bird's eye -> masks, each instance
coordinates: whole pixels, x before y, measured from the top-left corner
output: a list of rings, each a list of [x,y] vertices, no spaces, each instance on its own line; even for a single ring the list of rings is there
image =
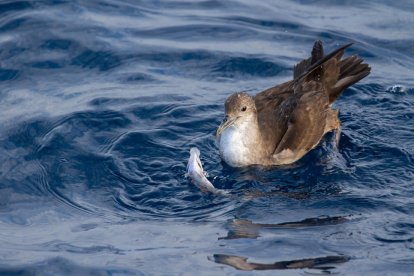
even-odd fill
[[[247,107],[245,106],[241,108],[242,113],[243,112],[247,110]]]

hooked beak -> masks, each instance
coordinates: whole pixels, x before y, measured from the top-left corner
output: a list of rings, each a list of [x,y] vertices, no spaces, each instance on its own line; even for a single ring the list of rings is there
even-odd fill
[[[225,118],[218,128],[216,133],[216,137],[219,138],[222,132],[227,128],[233,125],[239,117],[234,117],[226,116]]]

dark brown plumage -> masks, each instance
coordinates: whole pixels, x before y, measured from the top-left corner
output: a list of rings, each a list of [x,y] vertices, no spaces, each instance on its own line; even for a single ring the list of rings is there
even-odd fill
[[[228,98],[225,104],[225,109],[227,121],[218,128],[217,135],[221,155],[226,162],[233,166],[242,166],[254,164],[271,165],[289,164],[295,162],[317,145],[323,136],[329,131],[338,130],[337,135],[339,139],[340,123],[337,110],[332,110],[331,105],[343,90],[367,76],[370,72],[370,68],[360,57],[352,56],[342,59],[345,49],[353,44],[348,44],[325,56],[323,52],[322,41],[316,41],[313,48],[311,57],[300,62],[294,67],[294,76],[293,80],[268,89],[252,97],[244,93],[235,93]]]

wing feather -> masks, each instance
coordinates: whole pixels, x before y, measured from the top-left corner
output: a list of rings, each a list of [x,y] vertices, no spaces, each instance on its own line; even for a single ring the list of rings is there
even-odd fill
[[[287,122],[287,128],[276,148],[273,154],[273,157],[278,164],[286,164],[294,162],[299,159],[318,144],[324,133],[328,106],[329,102],[329,98],[323,88],[323,86],[320,82],[310,81],[296,88],[295,94],[299,94],[300,95],[295,97],[296,101],[289,109],[290,113]]]

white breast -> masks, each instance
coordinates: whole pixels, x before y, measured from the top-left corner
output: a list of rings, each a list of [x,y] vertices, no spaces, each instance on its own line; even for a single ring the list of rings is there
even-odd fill
[[[234,126],[226,128],[222,133],[219,142],[219,146],[220,154],[224,161],[231,166],[236,167],[245,166],[251,164],[250,159],[249,149],[246,142],[246,130],[243,125],[239,125],[236,129]]]

